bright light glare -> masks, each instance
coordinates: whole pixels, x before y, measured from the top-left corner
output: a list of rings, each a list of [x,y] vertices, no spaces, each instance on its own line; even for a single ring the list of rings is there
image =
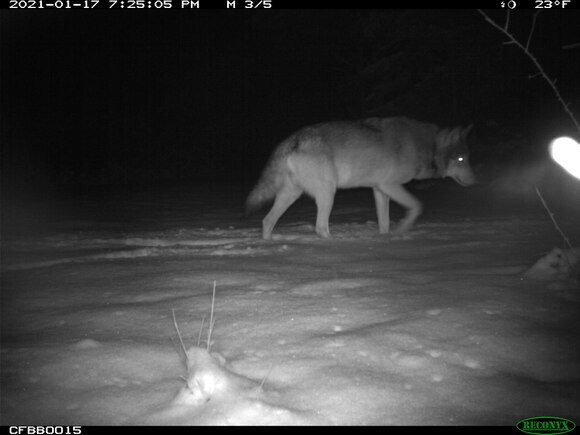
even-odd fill
[[[550,153],[553,159],[567,171],[576,178],[580,179],[580,144],[573,139],[568,137],[561,137],[552,141],[550,145]]]

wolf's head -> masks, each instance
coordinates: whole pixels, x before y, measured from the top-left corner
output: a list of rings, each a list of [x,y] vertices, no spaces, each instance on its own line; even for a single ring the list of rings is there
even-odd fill
[[[436,148],[435,163],[440,176],[453,178],[457,183],[463,186],[468,186],[473,184],[477,181],[469,162],[469,151],[466,142],[466,137],[474,125],[471,125],[465,128],[458,127],[451,129],[444,129],[439,131],[436,136]]]

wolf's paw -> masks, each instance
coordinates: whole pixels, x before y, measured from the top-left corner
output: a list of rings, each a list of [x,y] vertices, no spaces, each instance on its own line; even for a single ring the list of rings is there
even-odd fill
[[[405,235],[409,233],[410,228],[406,227],[398,227],[388,233],[391,236],[401,236]]]
[[[410,238],[410,235],[412,226],[399,226],[396,228],[388,234],[389,239],[396,240],[405,240]]]

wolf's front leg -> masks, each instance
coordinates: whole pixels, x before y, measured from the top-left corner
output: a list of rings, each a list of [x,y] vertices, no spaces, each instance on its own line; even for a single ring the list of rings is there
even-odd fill
[[[379,231],[380,234],[387,234],[389,231],[390,225],[389,210],[390,198],[385,194],[378,189],[373,187],[373,191],[375,200],[377,215]]]
[[[391,185],[380,186],[380,191],[404,207],[407,211],[405,216],[399,223],[396,229],[391,234],[401,234],[406,232],[411,229],[415,222],[422,212],[423,207],[420,201],[405,189],[402,185],[394,184],[389,184]]]

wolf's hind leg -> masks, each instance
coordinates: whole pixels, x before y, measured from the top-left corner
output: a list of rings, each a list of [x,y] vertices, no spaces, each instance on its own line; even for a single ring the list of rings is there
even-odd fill
[[[289,161],[289,165],[293,174],[293,178],[299,186],[305,192],[315,200],[317,207],[316,232],[321,238],[330,238],[329,223],[329,218],[333,205],[337,182],[334,165],[326,155],[293,155]]]
[[[407,209],[406,215],[399,223],[396,229],[393,233],[396,234],[401,234],[407,232],[413,225],[422,212],[422,205],[420,201],[410,193],[401,185],[390,184],[385,186],[380,186],[380,190],[389,197]]]
[[[317,207],[316,232],[321,238],[329,238],[331,237],[329,229],[329,218],[333,206],[335,191],[336,190],[332,188],[327,187],[323,190],[319,190],[316,195],[315,199]]]
[[[272,232],[277,222],[282,215],[301,195],[303,191],[297,186],[289,181],[287,181],[280,191],[277,194],[272,208],[262,221],[263,233],[263,238],[269,241],[272,237]]]

